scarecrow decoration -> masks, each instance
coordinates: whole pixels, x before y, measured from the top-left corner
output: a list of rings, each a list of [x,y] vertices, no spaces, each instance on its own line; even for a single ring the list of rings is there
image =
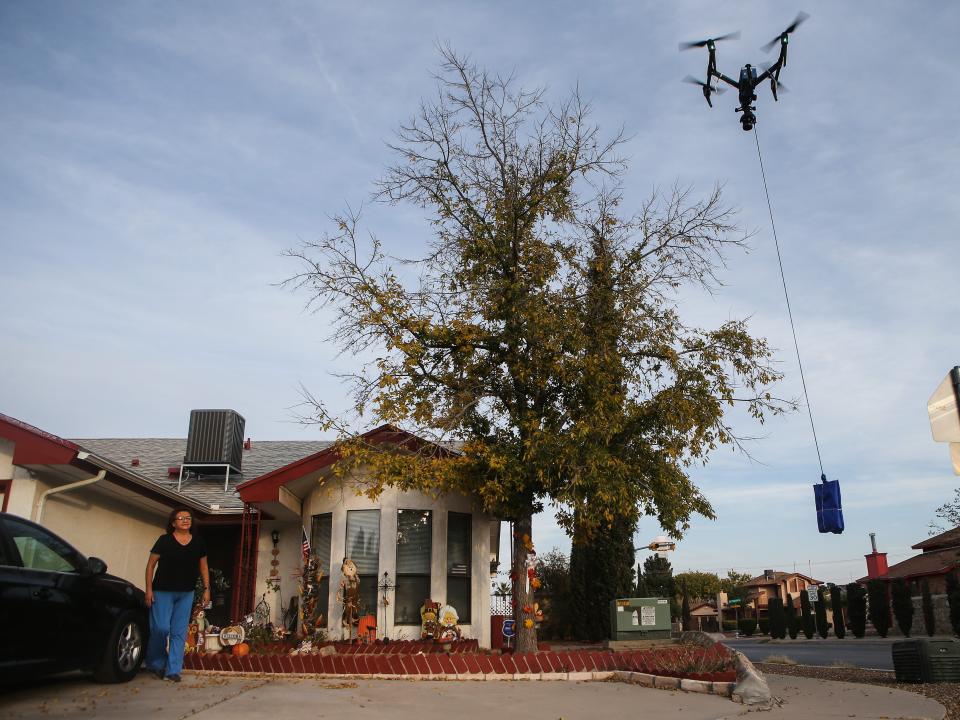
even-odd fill
[[[447,604],[440,610],[439,619],[439,634],[437,639],[444,642],[449,642],[461,639],[461,629],[458,624],[459,620],[458,614],[455,608],[451,605]]]
[[[438,637],[440,628],[439,627],[440,603],[427,599],[420,608],[421,624],[421,639],[434,639]]]
[[[360,613],[360,584],[357,567],[353,560],[349,558],[344,558],[341,567],[342,576],[337,594],[337,601],[343,605],[341,621],[341,626],[346,629],[346,639],[350,641],[352,634],[352,628],[358,624]]]

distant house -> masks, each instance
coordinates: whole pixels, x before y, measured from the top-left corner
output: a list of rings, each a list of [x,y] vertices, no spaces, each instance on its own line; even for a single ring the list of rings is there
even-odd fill
[[[746,591],[746,597],[741,598],[742,605],[753,608],[758,618],[767,617],[768,605],[770,598],[779,598],[785,602],[789,593],[796,608],[800,606],[800,592],[810,586],[818,586],[823,582],[800,573],[765,570],[763,574],[754,578],[743,584]]]
[[[720,630],[719,626],[717,609],[715,604],[707,602],[701,602],[694,605],[690,608],[690,612],[692,624],[691,629],[708,632],[717,632]]]
[[[868,561],[868,575],[857,579],[858,583],[864,584],[873,577],[904,578],[910,586],[914,595],[919,594],[922,581],[927,579],[932,594],[942,594],[946,592],[946,576],[952,571],[960,567],[960,526],[912,545],[913,549],[922,551],[917,555],[887,567],[885,553],[877,553],[875,549],[871,555],[866,556]],[[869,562],[874,558],[878,558],[881,562]]]
[[[243,418],[231,411],[199,411],[208,414],[202,423],[191,420],[188,438],[64,439],[0,413],[0,509],[43,523],[86,554],[106,560],[110,572],[142,587],[148,550],[165,525],[168,512],[177,505],[189,508],[208,547],[210,568],[222,571],[231,588],[215,598],[212,620],[219,623],[247,614],[262,596],[271,604],[275,621],[297,591],[296,571],[300,568],[304,535],[325,574],[320,604],[331,637],[340,635],[340,612],[336,600],[342,558],[352,557],[360,569],[362,600],[366,612],[376,616],[379,634],[394,638],[419,636],[419,607],[426,598],[456,607],[464,635],[490,646],[489,571],[498,554],[500,521],[481,512],[473,498],[451,494],[435,496],[389,489],[374,501],[359,493],[363,472],[337,479],[331,471],[338,458],[336,445],[325,441],[252,441],[243,437]],[[387,425],[364,434],[369,445],[388,443],[403,446],[427,441]],[[376,588],[386,574],[390,587],[386,596]]]

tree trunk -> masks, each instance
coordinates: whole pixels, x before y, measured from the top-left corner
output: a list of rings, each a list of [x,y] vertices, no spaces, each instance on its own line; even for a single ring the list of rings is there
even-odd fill
[[[525,608],[532,610],[534,605],[533,590],[528,581],[527,566],[526,561],[529,553],[527,547],[532,537],[532,516],[528,514],[514,521],[513,556],[511,571],[513,586],[513,613],[516,631],[516,653],[537,653],[537,639],[534,612],[526,612]],[[524,623],[529,619],[532,627],[527,628]]]

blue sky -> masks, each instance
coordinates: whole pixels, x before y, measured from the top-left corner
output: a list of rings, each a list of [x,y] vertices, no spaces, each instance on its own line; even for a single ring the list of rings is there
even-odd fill
[[[795,34],[783,80],[790,90],[776,105],[764,90],[758,102],[759,130],[810,396],[827,474],[842,481],[847,529],[843,536],[817,534],[811,486],[820,473],[805,411],[739,430],[763,438],[751,444],[752,460],[723,449],[693,475],[716,507],[717,521],[697,519],[671,559],[676,570],[810,570],[817,579],[843,581],[862,575],[871,530],[892,562],[905,558],[956,485],[946,446],[931,441],[925,401],[951,366],[960,363],[956,330],[956,234],[960,205],[953,190],[960,147],[955,77],[960,6],[953,3],[768,2],[528,2],[315,3],[309,2],[57,2],[8,0],[0,5],[0,258],[5,293],[0,322],[0,410],[62,436],[184,436],[191,407],[232,407],[243,413],[253,439],[310,438],[318,432],[291,422],[300,382],[336,407],[344,405],[344,390],[333,375],[353,364],[328,343],[329,315],[304,312],[306,298],[275,286],[298,269],[280,253],[329,229],[331,214],[366,202],[365,221],[393,254],[416,253],[430,232],[416,211],[368,204],[372,185],[392,158],[384,143],[432,89],[438,42],[447,42],[479,64],[549,88],[548,97],[560,100],[575,86],[592,102],[596,121],[611,134],[622,126],[630,137],[624,207],[637,206],[655,188],[691,184],[703,195],[720,182],[744,229],[756,230],[750,254],[733,255],[719,294],[683,293],[680,304],[689,320],[711,326],[742,315],[777,348],[786,397],[801,391],[753,139],[737,124],[733,92],[717,98],[713,111],[682,77],[704,73],[705,52],[677,53],[677,43],[741,29],[742,39],[717,46],[720,69],[732,76],[743,63],[771,59],[759,50],[803,9],[812,16]],[[546,516],[534,525],[538,550],[569,544]],[[636,536],[643,545],[660,532],[648,519]]]

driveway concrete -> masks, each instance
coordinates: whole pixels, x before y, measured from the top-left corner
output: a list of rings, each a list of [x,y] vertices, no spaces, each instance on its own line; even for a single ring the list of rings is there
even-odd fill
[[[79,718],[236,720],[255,717],[270,720],[301,720],[305,718],[366,719],[388,717],[392,720],[444,720],[519,715],[534,719],[593,720],[604,717],[668,717],[686,720],[717,720],[745,715],[748,709],[717,696],[653,689],[611,682],[526,681],[395,681],[275,677],[242,677],[185,673],[183,683],[172,684],[143,673],[126,685],[100,686],[81,676],[63,677],[5,690],[0,695],[0,716],[13,719]],[[925,718],[940,720],[945,716],[941,705],[918,695],[880,687],[772,676],[768,676],[772,693],[783,702],[763,717],[772,720],[809,720],[813,718]]]

